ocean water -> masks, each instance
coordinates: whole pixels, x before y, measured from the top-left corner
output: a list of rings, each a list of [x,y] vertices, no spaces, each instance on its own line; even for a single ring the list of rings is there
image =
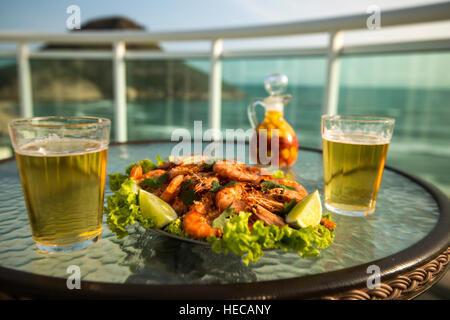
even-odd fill
[[[388,155],[387,164],[404,170],[436,184],[450,196],[450,90],[411,89],[397,88],[363,88],[341,87],[339,94],[339,113],[375,115],[392,117],[396,119],[395,128]],[[208,125],[208,100],[183,100],[165,99],[128,102],[127,108],[128,122],[128,140],[170,139],[173,130],[180,127],[193,130],[194,121],[201,120],[205,130]],[[299,86],[289,88],[288,92],[293,97],[285,109],[285,117],[296,131],[300,146],[321,148],[320,119],[322,112],[323,86]],[[54,115],[86,115],[107,117],[113,120],[112,139],[114,130],[113,102],[109,100],[86,103],[35,103],[35,116]],[[239,86],[246,96],[242,99],[222,100],[222,129],[249,129],[250,125],[247,118],[247,104],[254,98],[267,96],[263,86]],[[259,107],[258,116],[262,121],[264,115],[264,110]]]

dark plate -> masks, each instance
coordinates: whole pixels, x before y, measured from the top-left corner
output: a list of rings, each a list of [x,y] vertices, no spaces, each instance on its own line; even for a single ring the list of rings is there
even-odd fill
[[[150,229],[153,231],[159,234],[172,238],[182,241],[188,242],[200,245],[207,246],[211,247],[211,243],[204,241],[187,238],[180,236],[175,235],[167,232],[160,229]]]
[[[172,238],[182,241],[188,242],[199,245],[211,247],[211,243],[204,241],[187,238],[180,236],[174,235],[160,229],[150,229],[153,231],[159,234]],[[275,248],[263,248],[263,251],[278,250]]]

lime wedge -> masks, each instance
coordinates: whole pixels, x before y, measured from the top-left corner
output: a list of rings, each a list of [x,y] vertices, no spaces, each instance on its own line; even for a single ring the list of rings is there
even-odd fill
[[[318,190],[316,190],[298,203],[296,205],[289,213],[286,218],[287,223],[297,227],[305,228],[309,226],[315,226],[319,224],[321,220],[322,216],[322,207],[320,197]]]
[[[155,195],[144,190],[140,189],[139,194],[139,201],[141,212],[144,217],[153,218],[156,223],[156,228],[162,228],[170,222],[176,220],[178,216],[174,209],[167,203]]]

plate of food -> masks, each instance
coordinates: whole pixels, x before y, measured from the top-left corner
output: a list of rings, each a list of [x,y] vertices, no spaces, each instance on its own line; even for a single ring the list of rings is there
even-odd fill
[[[296,252],[302,257],[318,257],[321,251],[333,243],[336,226],[329,215],[323,217],[320,196],[317,190],[310,193],[298,182],[281,170],[273,172],[259,167],[246,165],[242,162],[193,156],[164,160],[157,155],[155,163],[148,159],[144,159],[125,168],[123,173],[109,173],[109,186],[113,194],[107,197],[107,204],[105,208],[106,222],[110,229],[120,238],[128,236],[128,226],[138,223],[144,228],[153,230],[163,235],[180,240],[208,246],[216,253],[231,252],[241,256],[244,263],[255,262],[262,258],[264,250],[275,249],[291,250]]]

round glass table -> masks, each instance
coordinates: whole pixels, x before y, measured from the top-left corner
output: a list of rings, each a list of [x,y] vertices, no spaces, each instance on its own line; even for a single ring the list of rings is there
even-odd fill
[[[445,273],[448,264],[450,235],[450,215],[448,198],[435,187],[399,170],[387,167],[384,172],[375,213],[367,217],[350,217],[333,214],[332,218],[337,224],[335,241],[316,258],[301,258],[298,254],[281,250],[267,250],[258,262],[246,265],[233,253],[217,255],[207,246],[181,241],[135,225],[130,228],[129,236],[119,240],[104,223],[102,240],[82,250],[69,253],[47,254],[38,252],[33,244],[16,163],[12,158],[0,162],[0,291],[8,297],[19,298],[48,297],[184,299],[201,298],[211,299],[282,298],[369,299],[412,298],[430,287]],[[176,144],[169,142],[141,142],[110,145],[107,173],[122,172],[127,165],[142,159],[155,159],[156,154],[166,158]],[[322,172],[322,158],[319,150],[301,148],[297,162],[289,171],[309,192],[316,190],[323,191]],[[73,272],[75,265],[81,277],[81,288],[69,290],[67,284]],[[107,188],[106,195],[112,194]]]

